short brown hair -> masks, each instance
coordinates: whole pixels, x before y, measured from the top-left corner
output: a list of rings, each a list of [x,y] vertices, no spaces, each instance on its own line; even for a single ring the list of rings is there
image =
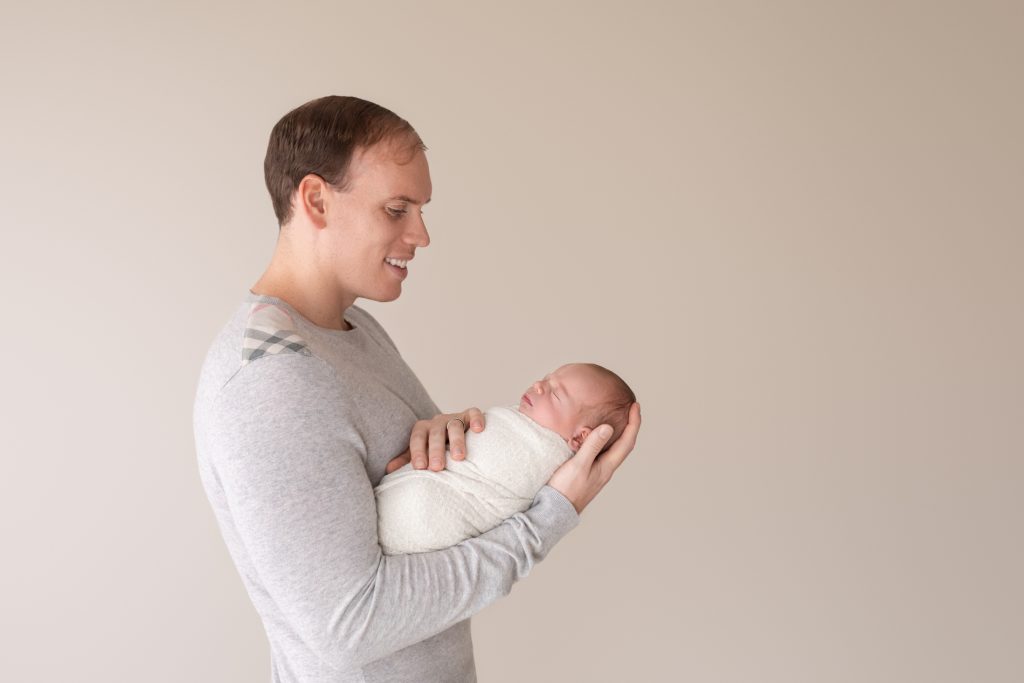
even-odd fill
[[[292,218],[291,198],[303,177],[312,173],[320,176],[329,184],[344,190],[347,184],[346,175],[354,153],[386,140],[407,143],[410,152],[427,149],[417,133],[407,121],[384,107],[356,97],[331,95],[310,101],[289,112],[277,122],[271,132],[264,163],[265,180],[280,228]]]
[[[598,404],[588,407],[588,416],[594,428],[601,424],[609,424],[613,430],[612,435],[600,452],[606,451],[622,434],[628,422],[629,412],[632,405],[636,400],[635,393],[620,376],[604,367],[593,363],[582,363],[605,381],[608,390],[602,401]]]

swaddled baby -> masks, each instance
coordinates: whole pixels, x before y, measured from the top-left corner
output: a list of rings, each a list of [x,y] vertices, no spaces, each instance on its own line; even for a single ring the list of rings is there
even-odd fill
[[[531,385],[516,405],[485,410],[485,429],[481,432],[465,432],[467,457],[459,462],[446,453],[446,468],[440,471],[416,470],[410,463],[383,477],[376,489],[379,542],[386,555],[423,552],[444,548],[485,532],[517,512],[526,510],[557,468],[577,451],[592,430],[603,423],[614,427],[605,449],[621,434],[627,423],[629,406],[637,399],[627,384],[614,373],[598,365],[580,363],[564,365]]]

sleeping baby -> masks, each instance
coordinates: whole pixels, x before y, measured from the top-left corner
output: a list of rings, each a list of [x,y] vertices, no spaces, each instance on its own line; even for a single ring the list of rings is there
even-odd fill
[[[606,442],[605,451],[618,437],[627,425],[629,408],[636,399],[631,389],[618,375],[596,364],[578,363],[563,366],[531,385],[516,405],[485,410],[485,429],[481,432],[466,431],[466,457],[456,461],[446,452],[446,468],[440,471],[418,470],[407,464],[382,478],[375,490],[377,504],[379,540],[385,554],[405,554],[442,549],[486,532],[517,512],[526,510],[557,468],[577,451],[593,429],[604,423],[613,427],[612,437]]]

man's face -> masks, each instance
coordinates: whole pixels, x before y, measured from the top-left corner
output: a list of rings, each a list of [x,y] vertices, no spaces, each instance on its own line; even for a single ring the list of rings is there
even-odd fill
[[[581,364],[570,364],[561,367],[532,384],[520,399],[519,411],[543,426],[555,431],[568,441],[574,452],[594,425],[584,425],[584,414],[588,407],[598,402],[601,397],[600,382],[591,369]]]
[[[416,248],[429,245],[429,237],[422,215],[422,206],[430,201],[432,188],[426,156],[418,149],[410,162],[407,150],[386,141],[367,149],[356,151],[349,168],[349,188],[345,193],[328,187],[326,226],[318,246],[321,267],[333,273],[345,300],[350,303],[360,297],[377,301],[392,301],[400,295],[402,283],[410,271]],[[401,263],[388,263],[394,259]]]

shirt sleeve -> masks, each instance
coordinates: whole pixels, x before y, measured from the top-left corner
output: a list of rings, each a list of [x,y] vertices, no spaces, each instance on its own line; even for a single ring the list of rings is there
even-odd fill
[[[580,522],[572,502],[545,484],[528,510],[514,515],[491,531],[442,551],[405,555],[384,556],[378,542],[375,497],[365,466],[365,444],[348,408],[358,397],[345,396],[331,366],[315,356],[287,354],[255,360],[240,371],[220,390],[209,415],[217,446],[211,459],[235,528],[260,582],[296,633],[325,661],[338,668],[360,666],[443,631],[510,592],[514,582],[526,577],[557,541]]]

